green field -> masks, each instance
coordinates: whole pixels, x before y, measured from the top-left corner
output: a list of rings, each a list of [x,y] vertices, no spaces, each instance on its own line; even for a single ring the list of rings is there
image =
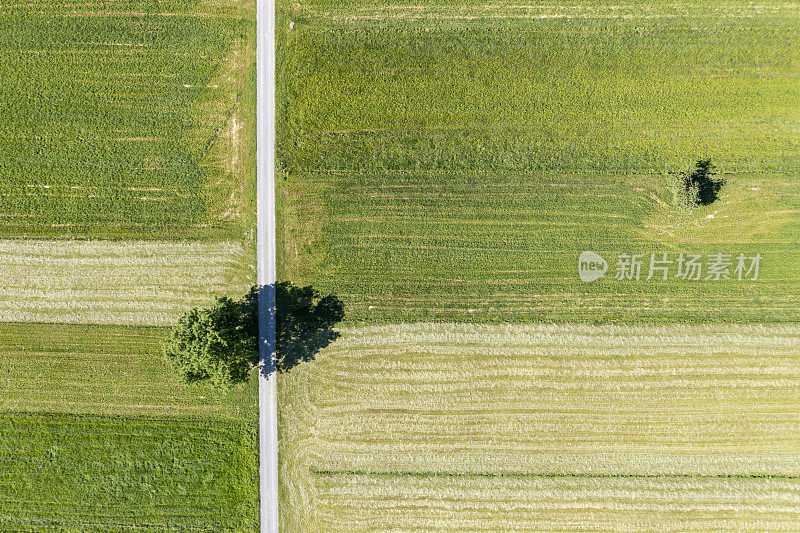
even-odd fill
[[[256,425],[246,426],[239,422],[166,418],[134,418],[40,414],[0,415],[0,443],[4,468],[0,493],[0,528],[9,531],[41,531],[50,528],[62,531],[146,531],[193,530],[238,531],[255,529],[258,503]]]
[[[167,331],[160,329],[99,326],[0,324],[0,463],[0,531],[164,531],[173,529],[235,531],[254,530],[257,523],[257,423],[255,403],[255,383],[226,397],[215,394],[209,386],[189,386],[178,382],[162,357],[160,347]]]
[[[313,0],[279,4],[278,196],[279,277],[342,296],[348,317],[340,338],[311,361],[279,376],[281,523],[286,532],[597,530],[795,530],[800,522],[800,334],[798,324],[800,212],[799,5],[707,0],[692,3],[598,2],[533,4],[440,0],[418,3]],[[227,395],[180,383],[160,355],[166,327],[187,307],[207,305],[214,295],[241,296],[253,282],[254,162],[254,2],[236,0],[0,1],[0,112],[4,118],[0,145],[0,531],[252,531],[258,528],[256,380]],[[612,280],[618,254],[762,254],[759,280]],[[701,158],[711,158],[727,181],[718,202],[694,210],[677,207],[675,179]],[[610,275],[589,285],[578,280],[578,255],[592,249],[611,262]]]
[[[319,175],[302,186],[322,190],[292,199],[299,220],[284,249],[285,269],[340,295],[348,305],[348,319],[369,321],[450,320],[485,322],[590,322],[612,318],[630,321],[667,322],[683,321],[790,322],[798,320],[796,302],[800,289],[800,271],[796,258],[796,244],[800,238],[800,182],[765,174],[738,183],[732,176],[720,201],[687,214],[668,204],[671,193],[657,176],[572,171],[498,174],[450,173],[436,175],[388,173]],[[618,253],[669,254],[674,262],[678,252],[763,255],[759,280],[686,281],[677,279],[646,281],[647,261],[640,281],[611,279]],[[578,256],[584,250],[594,250],[610,261],[611,273],[604,279],[590,285],[580,281],[577,270]],[[313,241],[302,242],[314,231],[312,221],[322,213],[325,221]],[[296,269],[289,265],[297,249]],[[309,268],[309,258],[318,260],[314,269]],[[754,197],[753,187],[767,191]],[[304,208],[317,200],[317,208]]]
[[[167,330],[142,326],[167,326],[190,307],[208,305],[216,295],[241,296],[253,283],[254,162],[254,6],[245,1],[187,0],[139,0],[68,2],[41,0],[20,3],[0,0],[0,111],[3,121],[0,151],[0,431],[0,531],[254,531],[258,529],[258,488],[256,382],[223,396],[206,385],[189,386],[178,381],[161,354]]]
[[[282,270],[284,277],[305,279],[344,296],[351,320],[459,320],[503,322],[593,321],[610,317],[653,322],[695,321],[788,322],[795,321],[794,302],[800,290],[795,248],[800,232],[797,177],[800,113],[796,65],[800,59],[795,37],[800,25],[796,6],[749,6],[743,3],[656,6],[651,4],[514,6],[505,3],[482,6],[359,7],[341,2],[306,5],[291,12],[295,25],[286,35],[286,91],[282,138],[284,240]],[[762,253],[763,266],[759,283],[615,283],[607,279],[589,286],[577,280],[577,257],[584,250],[595,250],[612,260],[619,253]],[[701,157],[711,157],[728,181],[718,202],[688,213],[674,203],[674,178]]]
[[[394,531],[639,530],[793,530],[800,516],[797,500],[800,490],[800,368],[800,330],[795,326],[689,326],[463,325],[430,323],[349,328],[313,362],[292,371],[280,381],[282,502],[286,531],[371,531],[375,528]]]
[[[155,2],[142,0],[112,3],[95,1],[78,4],[54,2],[0,2],[0,74],[6,81],[0,89],[0,113],[5,117],[0,147],[0,235],[18,237],[208,238],[243,237],[246,224],[253,221],[251,179],[241,174],[254,163],[247,158],[253,99],[249,86],[252,79],[250,9],[246,3],[236,2],[220,7],[194,0]]]
[[[0,398],[0,409],[5,412],[79,413],[132,416],[191,416],[213,419],[232,419],[253,409],[251,391],[241,391],[227,395],[215,394],[210,387],[185,384],[171,371],[161,353],[161,345],[167,334],[167,329],[117,326],[42,324],[0,324],[0,384],[3,394]]]

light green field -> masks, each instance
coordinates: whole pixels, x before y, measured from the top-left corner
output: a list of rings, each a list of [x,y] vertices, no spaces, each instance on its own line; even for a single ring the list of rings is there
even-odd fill
[[[63,3],[36,0],[28,3],[0,1],[0,75],[6,81],[0,89],[0,111],[5,119],[0,144],[0,235],[13,237],[176,238],[241,238],[253,219],[252,160],[248,157],[252,142],[254,99],[252,88],[253,36],[253,9],[249,2],[217,2],[190,0]]]
[[[0,240],[0,276],[4,280],[0,292],[0,321],[15,322],[86,323],[171,326],[189,307],[210,305],[214,296],[229,294],[235,297],[247,292],[252,284],[253,272],[250,250],[239,243],[221,242],[71,241]]]
[[[800,90],[795,66],[800,58],[795,36],[800,26],[797,6],[714,2],[663,6],[643,3],[517,6],[508,3],[378,7],[345,2],[316,2],[287,10],[295,25],[285,33],[285,107],[282,124],[282,277],[306,280],[344,297],[351,321],[446,320],[495,322],[630,320],[652,322],[791,322],[797,320],[794,302],[800,290],[795,244],[800,236],[798,193]],[[582,250],[596,250],[613,263],[620,253],[698,253],[763,254],[761,279],[751,283],[616,283],[608,279],[586,286],[577,279],[577,258]],[[701,157],[710,157],[728,180],[717,203],[688,213],[674,205],[673,180]]]
[[[67,325],[46,325],[0,324],[0,471],[0,531],[145,531],[190,530],[248,531],[256,529],[258,504],[257,479],[257,412],[255,406],[255,382],[227,396],[216,395],[208,385],[188,386],[178,382],[161,355],[160,345],[167,332],[162,329]]]
[[[284,162],[289,171],[329,170],[476,171],[555,169],[603,170],[615,173],[676,170],[700,155],[710,157],[732,172],[797,171],[798,86],[794,66],[800,54],[794,45],[800,8],[783,4],[754,5],[739,1],[701,5],[626,2],[604,7],[558,2],[539,7],[511,6],[507,3],[466,7],[295,7],[295,25],[287,34],[287,87]]]
[[[387,321],[424,319],[487,322],[588,322],[613,319],[638,322],[721,321],[746,322],[790,322],[798,320],[796,297],[800,292],[800,268],[796,258],[796,244],[800,238],[800,183],[763,175],[757,178],[732,176],[720,201],[687,214],[668,204],[671,193],[652,175],[609,176],[606,172],[565,173],[439,174],[436,178],[416,173],[320,175],[304,186],[323,190],[287,200],[286,216],[295,217],[286,235],[284,276],[292,273],[340,295],[346,301],[349,320]],[[759,280],[684,281],[674,278],[675,264],[668,281],[647,280],[649,253],[666,253],[675,261],[679,252],[763,255]],[[577,266],[580,252],[594,249],[611,263],[606,278],[589,285],[579,281]],[[613,281],[616,257],[622,253],[645,254],[641,281]],[[314,220],[325,219],[322,229],[314,230]]]
[[[320,353],[314,361],[280,377],[282,504],[286,531],[436,531],[593,530],[685,530],[701,529],[792,530],[800,518],[800,368],[800,330],[795,326],[514,326],[421,324],[347,328],[341,339]]]
[[[115,326],[40,324],[0,324],[0,410],[8,412],[48,412],[135,416],[193,416],[207,418],[236,418],[254,407],[249,392],[236,392],[226,395],[215,394],[210,386],[189,385],[181,382],[168,365],[162,354],[162,343],[167,334],[167,329]]]

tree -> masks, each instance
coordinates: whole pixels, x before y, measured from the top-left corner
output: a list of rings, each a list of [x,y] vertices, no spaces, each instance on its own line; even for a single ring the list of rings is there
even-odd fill
[[[181,317],[173,328],[164,346],[164,354],[170,364],[187,383],[209,379],[216,388],[227,389],[248,379],[250,371],[258,365],[258,303],[259,287],[255,286],[239,302],[226,297],[217,298],[211,308],[190,310]],[[313,359],[317,352],[335,340],[339,334],[332,328],[345,316],[342,302],[334,295],[321,296],[313,287],[297,287],[288,281],[275,285],[276,349],[277,371],[286,372],[301,362]]]
[[[253,319],[241,303],[226,297],[216,299],[214,305],[207,309],[192,309],[181,317],[165,343],[164,352],[169,363],[187,383],[209,379],[216,388],[225,389],[246,380],[251,369],[257,361],[257,335],[253,335],[251,324]]]
[[[725,184],[725,179],[717,179],[713,178],[716,168],[710,160],[698,160],[692,172],[683,174],[683,187],[685,196],[688,203],[695,206],[700,205],[709,205],[715,201],[721,188]]]

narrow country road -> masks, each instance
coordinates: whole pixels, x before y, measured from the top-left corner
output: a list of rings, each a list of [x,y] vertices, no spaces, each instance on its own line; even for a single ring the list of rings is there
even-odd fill
[[[277,427],[277,394],[275,364],[275,293],[276,273],[275,206],[274,182],[275,170],[275,0],[257,0],[257,238],[257,282],[260,288],[259,295],[260,364],[259,383],[260,512],[262,533],[278,533],[278,450]]]

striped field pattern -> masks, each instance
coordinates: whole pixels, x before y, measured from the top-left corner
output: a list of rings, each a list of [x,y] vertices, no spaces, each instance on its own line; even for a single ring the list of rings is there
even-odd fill
[[[464,173],[337,173],[313,175],[317,195],[307,193],[296,201],[297,227],[285,249],[284,260],[306,270],[310,259],[316,258],[316,268],[306,276],[319,287],[336,293],[346,301],[350,320],[384,321],[447,320],[479,322],[591,322],[613,318],[636,322],[792,322],[797,319],[796,302],[800,289],[800,263],[796,259],[796,243],[800,237],[800,183],[778,175],[731,174],[719,202],[685,213],[672,206],[669,176],[645,173],[626,175],[574,172]],[[647,260],[640,281],[613,281],[615,259],[621,253],[654,254],[670,253],[673,261],[679,252],[706,254],[761,254],[763,258],[759,279],[687,282],[673,278],[647,281]],[[591,285],[579,281],[577,259],[583,250],[595,250],[611,263],[607,277]],[[311,252],[294,257],[296,246],[302,249],[304,238]],[[311,219],[326,221],[314,229]]]
[[[285,117],[280,126],[279,157],[285,170],[281,265],[284,279],[303,279],[344,298],[351,321],[590,322],[616,319],[631,322],[795,322],[800,264],[795,256],[800,232],[798,133],[800,6],[782,2],[576,2],[520,3],[440,0],[414,3],[316,0],[285,6],[294,26],[285,31]],[[762,278],[754,283],[611,283],[607,278],[588,286],[577,280],[577,258],[584,249],[599,252],[612,262],[621,253],[763,254]],[[689,211],[675,205],[676,178],[702,158],[710,158],[727,181],[716,203]]]
[[[18,532],[69,531],[254,531],[257,523],[257,411],[255,407],[255,380],[246,387],[224,395],[216,394],[209,384],[181,384],[162,356],[161,344],[167,333],[166,329],[86,325],[0,324],[0,531]]]
[[[800,518],[800,340],[798,326],[516,326],[413,324],[344,329],[342,338],[319,354],[316,361],[281,376],[280,391],[284,518],[290,531],[368,531],[377,526],[384,530],[575,530],[654,529],[678,531],[712,527],[791,530]]]
[[[230,294],[235,296],[246,292],[251,284],[250,269],[245,247],[239,243],[165,242],[0,240],[0,247],[0,322],[33,322],[122,324],[160,326],[170,325],[190,307],[210,304],[214,295]]]
[[[191,416],[217,419],[233,417],[242,410],[252,407],[252,398],[242,394],[218,395],[207,385],[191,385],[181,382],[163,357],[162,344],[168,333],[168,329],[118,326],[47,324],[0,324],[0,411],[15,412],[36,412],[138,416]]]

